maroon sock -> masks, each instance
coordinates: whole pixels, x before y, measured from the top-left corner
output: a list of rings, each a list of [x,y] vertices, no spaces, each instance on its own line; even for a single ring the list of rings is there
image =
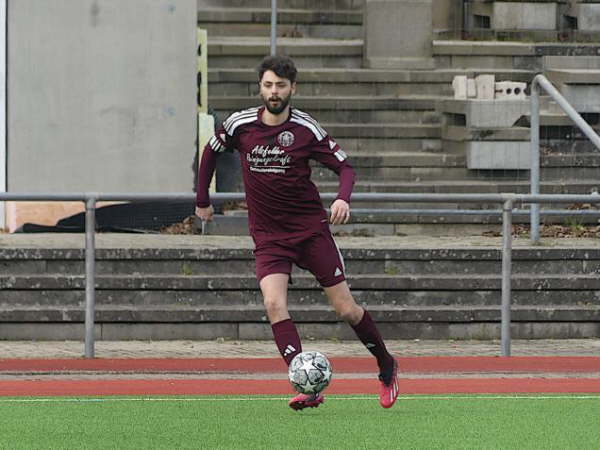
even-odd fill
[[[360,322],[352,327],[360,340],[365,346],[375,357],[379,366],[380,372],[388,371],[393,365],[393,357],[387,350],[382,338],[375,324],[367,310],[364,310],[364,314]]]
[[[297,354],[302,352],[301,341],[294,322],[290,319],[288,319],[272,324],[272,329],[275,341],[280,353],[288,366],[292,360]]]

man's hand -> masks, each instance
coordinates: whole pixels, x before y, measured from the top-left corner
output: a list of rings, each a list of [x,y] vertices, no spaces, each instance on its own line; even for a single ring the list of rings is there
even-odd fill
[[[349,204],[345,201],[341,199],[336,199],[332,204],[330,208],[331,213],[330,222],[331,224],[336,225],[343,224],[347,223],[350,217],[350,209]]]
[[[214,210],[211,204],[209,206],[204,208],[198,207],[196,207],[195,213],[198,217],[204,221],[208,221],[209,222],[213,220]]]

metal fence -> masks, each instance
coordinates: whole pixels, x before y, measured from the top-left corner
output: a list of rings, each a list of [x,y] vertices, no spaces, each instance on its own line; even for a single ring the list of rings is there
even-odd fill
[[[429,203],[444,202],[475,203],[480,202],[497,203],[502,205],[502,260],[501,307],[501,356],[511,356],[511,338],[510,334],[511,316],[512,233],[512,222],[515,204],[568,203],[579,202],[600,204],[600,195],[551,195],[503,194],[406,194],[384,193],[357,193],[352,196],[354,202],[418,202]],[[195,195],[190,193],[152,193],[142,194],[120,193],[81,193],[59,194],[27,193],[0,193],[0,201],[81,201],[85,203],[86,212],[85,229],[85,289],[86,293],[85,310],[85,358],[94,358],[95,284],[95,232],[96,226],[95,213],[97,201],[154,201],[195,200]],[[244,193],[218,193],[212,195],[213,202],[244,200]],[[334,200],[337,194],[322,194],[323,200]],[[468,214],[470,210],[452,210],[459,214]],[[375,212],[378,210],[361,210]],[[392,210],[399,213],[403,210]]]

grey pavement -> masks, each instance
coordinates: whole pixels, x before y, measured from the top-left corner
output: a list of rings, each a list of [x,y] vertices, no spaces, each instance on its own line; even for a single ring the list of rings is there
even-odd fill
[[[207,341],[96,341],[96,358],[279,358],[273,341],[232,341],[219,339]],[[422,340],[405,341],[395,340],[386,343],[392,353],[400,357],[417,356],[500,356],[500,341],[472,341],[450,340],[446,341]],[[512,345],[512,356],[600,356],[600,339],[569,339],[567,340],[513,340]],[[0,358],[81,358],[84,352],[83,341],[0,341]],[[370,356],[360,341],[336,341],[304,340],[303,345],[304,350],[318,350],[331,357],[348,356]]]

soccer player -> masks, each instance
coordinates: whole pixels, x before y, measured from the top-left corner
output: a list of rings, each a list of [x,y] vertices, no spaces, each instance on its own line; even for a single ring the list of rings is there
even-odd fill
[[[240,156],[248,210],[249,230],[255,244],[256,275],[263,295],[264,303],[278,349],[287,364],[302,350],[300,337],[287,308],[287,290],[293,263],[311,272],[323,288],[336,313],[352,327],[361,341],[377,360],[380,373],[380,405],[387,409],[395,403],[398,393],[397,362],[387,350],[383,340],[369,313],[355,302],[347,284],[343,259],[329,229],[329,223],[336,225],[348,222],[350,215],[349,201],[354,183],[355,174],[342,149],[310,115],[289,105],[296,90],[296,69],[292,59],[284,56],[269,56],[264,59],[258,69],[258,78],[263,106],[251,108],[232,114],[216,132],[204,149],[199,168],[196,215],[205,221],[213,220],[213,209],[210,203],[208,188],[216,165],[216,153],[237,150]],[[311,159],[318,161],[339,175],[339,193],[330,207],[331,215],[327,216],[316,187],[310,179],[311,171],[309,163]],[[310,395],[300,394],[289,401],[289,406],[296,410],[318,406],[325,400],[322,394]]]

